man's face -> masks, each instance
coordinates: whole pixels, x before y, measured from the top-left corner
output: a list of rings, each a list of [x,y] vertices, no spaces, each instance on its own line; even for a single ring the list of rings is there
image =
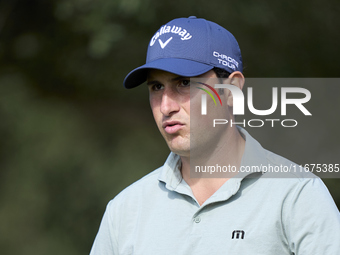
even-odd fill
[[[149,91],[149,96],[151,108],[157,125],[160,131],[167,143],[171,151],[181,156],[188,157],[190,156],[190,78],[179,76],[175,74],[159,70],[151,69],[148,74],[147,82]],[[217,78],[214,72],[212,70],[198,77],[202,78]],[[200,91],[195,97],[200,97]]]

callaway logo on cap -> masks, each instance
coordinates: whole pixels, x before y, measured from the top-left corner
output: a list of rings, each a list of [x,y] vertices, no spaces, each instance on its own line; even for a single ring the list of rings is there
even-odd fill
[[[241,52],[235,37],[227,30],[213,22],[191,16],[188,18],[181,18],[175,19],[164,25],[154,34],[149,43],[147,54],[146,63],[130,72],[126,77],[124,81],[124,87],[129,88],[135,87],[146,81],[148,69],[157,69],[169,72],[186,77],[191,77],[200,75],[216,67],[224,69],[230,73],[243,70]]]

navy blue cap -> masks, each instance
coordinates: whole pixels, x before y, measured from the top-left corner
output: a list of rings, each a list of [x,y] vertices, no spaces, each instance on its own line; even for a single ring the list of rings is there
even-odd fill
[[[124,79],[124,87],[129,88],[135,87],[146,81],[148,69],[157,69],[169,72],[186,77],[191,77],[200,75],[216,67],[221,68],[231,73],[235,71],[243,71],[241,51],[235,37],[228,31],[219,25],[213,22],[193,16],[187,18],[181,18],[175,19],[162,26],[154,35],[151,39],[148,47],[146,63],[130,72]]]

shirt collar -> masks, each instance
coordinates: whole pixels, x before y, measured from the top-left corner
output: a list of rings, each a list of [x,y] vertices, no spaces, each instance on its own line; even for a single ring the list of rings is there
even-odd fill
[[[175,190],[182,180],[182,176],[180,171],[181,163],[180,156],[172,152],[171,152],[164,164],[162,168],[159,176],[158,179],[166,184],[166,188],[170,190]]]

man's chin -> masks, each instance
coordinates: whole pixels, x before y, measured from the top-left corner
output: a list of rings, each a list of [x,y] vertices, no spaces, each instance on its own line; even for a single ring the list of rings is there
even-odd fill
[[[190,146],[176,146],[172,144],[168,144],[170,150],[174,153],[182,157],[190,157]]]

